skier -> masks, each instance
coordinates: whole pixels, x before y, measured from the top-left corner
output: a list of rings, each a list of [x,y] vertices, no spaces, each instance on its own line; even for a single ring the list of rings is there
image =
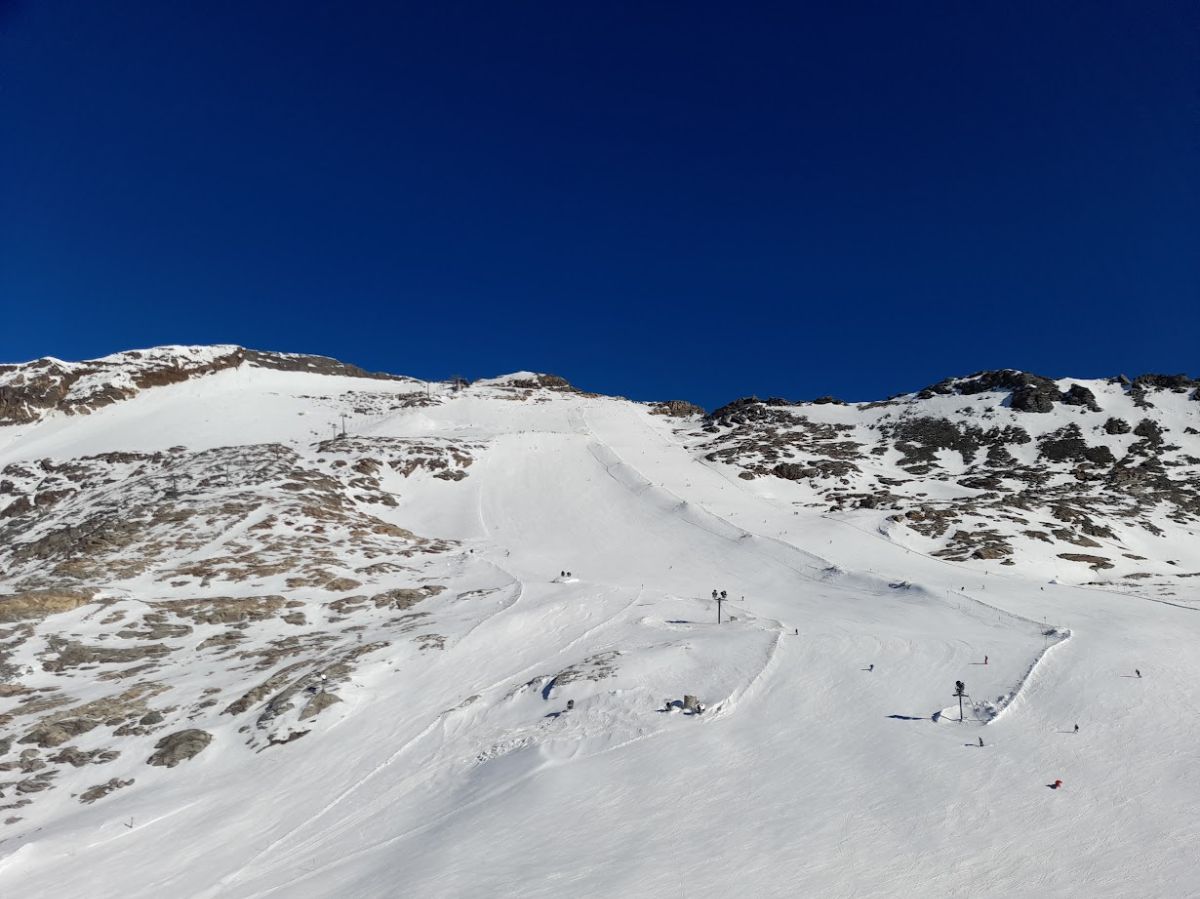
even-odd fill
[[[566,574],[565,570],[560,570],[560,577],[564,577],[567,575]]]
[[[1139,677],[1139,680],[1142,676],[1141,673],[1139,669],[1135,669],[1135,673],[1138,679]]]
[[[984,747],[984,742],[980,736],[979,739],[979,747]]]
[[[873,672],[874,667],[873,663],[871,663],[868,670],[871,672]]]
[[[1059,789],[1063,783],[1061,779],[1056,779],[1052,787],[1054,789]]]
[[[984,663],[985,667],[988,663],[988,658],[989,658],[986,654],[985,656]]]
[[[1079,725],[1075,723],[1074,728],[1074,733],[1078,735],[1079,729]]]

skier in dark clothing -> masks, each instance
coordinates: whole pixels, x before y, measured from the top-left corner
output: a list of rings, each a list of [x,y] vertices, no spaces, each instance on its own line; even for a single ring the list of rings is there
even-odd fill
[[[1074,733],[1078,734],[1079,730],[1079,725],[1075,723],[1074,729]]]
[[[1139,669],[1135,669],[1135,673],[1138,679],[1139,677],[1139,680],[1142,676],[1141,673]]]
[[[868,670],[871,672],[873,672],[874,666],[872,662],[869,666]]]
[[[984,742],[980,736],[979,741],[979,747],[983,747],[984,746]]]

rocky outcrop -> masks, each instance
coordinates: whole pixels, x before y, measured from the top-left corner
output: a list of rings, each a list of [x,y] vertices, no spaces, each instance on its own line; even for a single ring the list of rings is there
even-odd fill
[[[1094,412],[1101,411],[1094,394],[1091,390],[1076,383],[1060,395],[1061,402],[1067,405],[1082,406]]]
[[[187,729],[175,732],[160,739],[155,745],[155,751],[147,760],[147,765],[173,767],[194,757],[205,749],[212,740],[212,735],[200,729]]]
[[[117,790],[131,785],[135,782],[134,779],[122,780],[117,778],[113,778],[104,783],[96,785],[89,788],[80,795],[80,802],[84,804],[89,804],[108,795]]]
[[[706,414],[705,410],[701,407],[684,400],[672,400],[653,404],[650,410],[651,414],[684,418],[703,416]]]
[[[1055,402],[1061,402],[1067,405],[1083,406],[1092,411],[1101,411],[1094,394],[1090,389],[1078,384],[1073,385],[1066,391],[1060,392],[1055,381],[1043,376],[1014,370],[983,371],[963,378],[951,378],[925,388],[916,394],[918,399],[927,399],[935,396],[952,394],[971,395],[989,391],[1010,392],[1010,407],[1016,411],[1045,414],[1053,410]]]
[[[39,420],[48,413],[85,414],[131,397],[143,390],[181,382],[241,366],[369,379],[408,380],[399,376],[371,372],[327,357],[258,351],[230,345],[209,347],[162,347],[151,350],[125,352],[104,358],[74,363],[47,358],[16,365],[0,365],[0,425],[28,423]]]
[[[71,611],[94,601],[95,591],[85,590],[35,590],[16,594],[0,595],[0,624],[24,620],[39,620],[48,616]]]
[[[73,738],[100,726],[101,721],[87,718],[71,718],[40,724],[24,736],[19,742],[25,744],[31,743],[44,748],[52,748],[66,743]]]
[[[1052,381],[1050,387],[1040,384],[1027,384],[1014,389],[1011,395],[1011,408],[1017,411],[1036,413],[1048,413],[1053,410],[1054,402],[1060,396]]]
[[[505,381],[505,385],[525,390],[547,389],[566,392],[580,392],[564,378],[551,374],[535,374],[531,377],[519,378],[510,378]]]
[[[1086,554],[1072,553],[1061,553],[1057,556],[1065,560],[1079,562],[1087,564],[1094,570],[1110,569],[1114,567],[1111,561],[1104,557]]]
[[[947,395],[952,394],[969,395],[990,391],[1006,391],[1010,393],[1010,405],[1015,411],[1042,413],[1051,412],[1054,402],[1061,396],[1054,381],[1043,376],[1012,370],[981,371],[964,378],[950,378],[922,390],[916,395],[920,399],[927,399],[937,395]]]
[[[1111,464],[1116,461],[1110,449],[1105,446],[1088,447],[1078,426],[1073,423],[1042,438],[1038,444],[1040,456],[1052,462],[1089,462],[1096,465]]]
[[[1132,383],[1132,388],[1144,390],[1148,389],[1169,390],[1176,393],[1183,393],[1192,388],[1200,387],[1200,381],[1191,378],[1184,374],[1167,375],[1163,374],[1143,374],[1135,378]]]

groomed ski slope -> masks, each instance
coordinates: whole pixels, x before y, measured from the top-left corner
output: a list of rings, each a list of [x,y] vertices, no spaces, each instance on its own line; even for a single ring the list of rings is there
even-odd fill
[[[485,385],[431,408],[406,410],[359,423],[362,436],[446,436],[487,442],[467,480],[397,483],[400,505],[380,514],[418,533],[463,541],[436,572],[451,598],[478,590],[488,595],[440,607],[445,649],[427,654],[398,648],[344,691],[333,723],[293,744],[252,755],[231,725],[207,751],[146,789],[110,797],[0,847],[0,895],[135,897],[992,896],[1189,896],[1200,882],[1195,811],[1200,785],[1194,738],[1200,706],[1200,619],[1192,609],[1050,582],[1052,573],[1028,566],[990,575],[912,553],[857,522],[801,511],[688,454],[667,420],[625,401],[564,395],[539,403],[502,401]],[[5,456],[98,453],[130,442],[199,445],[273,440],[305,447],[337,419],[300,408],[316,379],[290,373],[225,374],[168,388],[64,426],[60,419],[10,438]],[[961,678],[974,701],[995,702],[998,718],[958,722],[952,685]],[[658,711],[687,692],[708,704],[703,716]],[[717,626],[710,591],[726,588],[735,620]],[[238,417],[230,431],[198,425],[197,409]]]

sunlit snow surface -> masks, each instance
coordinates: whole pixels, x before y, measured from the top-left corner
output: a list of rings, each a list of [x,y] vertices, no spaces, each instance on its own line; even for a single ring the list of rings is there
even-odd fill
[[[246,745],[238,716],[215,718],[211,747],[173,770],[143,765],[150,743],[129,749],[115,768],[64,774],[47,809],[0,831],[0,895],[105,897],[1026,896],[1191,896],[1200,884],[1196,815],[1200,784],[1195,736],[1200,708],[1200,618],[1192,608],[1054,582],[1056,568],[1035,560],[991,571],[934,560],[881,534],[877,512],[824,517],[692,453],[676,421],[622,400],[543,391],[524,398],[503,378],[456,393],[433,387],[435,405],[349,416],[357,438],[440,438],[481,446],[463,481],[388,475],[398,504],[372,513],[423,537],[456,541],[421,572],[447,589],[429,608],[444,648],[424,651],[402,640],[370,656],[305,738],[258,752]],[[346,391],[412,394],[425,386],[238,368],[154,390],[88,415],[0,429],[0,461],[277,442],[314,460],[347,411]],[[136,776],[136,785],[86,806],[68,796],[107,776]],[[39,624],[86,637],[93,626],[87,606]],[[174,675],[208,687],[210,666],[198,652]],[[706,704],[702,716],[662,709],[687,693]],[[727,621],[718,625],[711,590],[728,590]],[[959,723],[955,680],[967,685],[967,720]]]

